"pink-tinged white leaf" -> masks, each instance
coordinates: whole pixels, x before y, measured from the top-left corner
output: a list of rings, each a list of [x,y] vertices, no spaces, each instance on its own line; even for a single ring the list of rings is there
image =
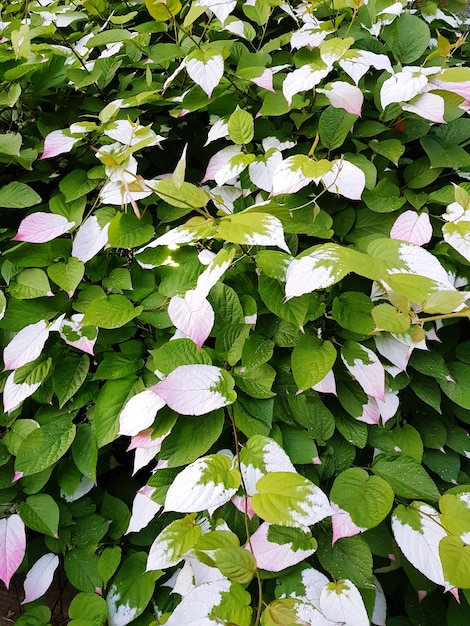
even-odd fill
[[[303,549],[296,549],[294,543],[294,539],[290,542],[280,544],[272,541],[268,538],[269,529],[271,528],[271,524],[264,522],[250,538],[250,543],[245,545],[245,548],[252,552],[256,560],[258,568],[273,572],[278,572],[283,570],[298,563],[312,555],[316,551],[313,547],[307,550]]]
[[[220,454],[215,454],[197,459],[178,474],[169,488],[165,500],[164,511],[187,512],[198,512],[217,508],[229,501],[236,493],[240,485],[241,478],[238,470],[232,469],[230,459]]]
[[[273,182],[276,169],[282,164],[283,160],[281,152],[275,149],[274,151],[264,157],[260,157],[249,165],[248,171],[251,180],[256,187],[271,193],[273,189]]]
[[[267,153],[269,150],[274,149],[281,151],[289,149],[295,147],[298,143],[295,141],[280,141],[277,137],[269,136],[262,139],[262,144],[263,150]]]
[[[428,75],[439,72],[441,68],[423,68],[415,66],[404,67],[401,72],[397,72],[384,82],[381,88],[380,95],[381,105],[383,109],[389,104],[393,103],[408,102],[425,90],[428,84]]]
[[[306,64],[290,73],[283,82],[282,90],[285,98],[290,106],[292,103],[292,97],[298,93],[310,90],[321,82],[322,79],[328,75],[330,68],[325,66],[323,67],[319,67],[314,65]]]
[[[384,70],[392,74],[393,74],[392,66],[389,57],[383,54],[378,54],[363,50],[354,50],[348,50],[339,62],[340,66],[351,79],[357,84],[362,77],[367,73],[371,66],[378,70]]]
[[[370,626],[368,615],[361,594],[355,585],[349,580],[340,580],[334,583],[329,583],[323,588],[320,599],[320,610],[328,619],[338,622],[346,626]]]
[[[279,163],[272,174],[272,195],[289,194],[295,193],[310,183],[311,179],[303,174],[301,167],[299,167],[298,162],[297,155],[293,155]]]
[[[332,193],[338,194],[350,199],[359,200],[365,187],[365,174],[360,168],[344,159],[340,159],[332,163],[331,170],[322,176],[322,180],[327,190]]]
[[[398,391],[392,391],[388,389],[385,389],[385,393],[383,401],[378,398],[376,400],[380,413],[383,426],[390,419],[394,417],[399,407],[399,402]]]
[[[286,273],[286,284],[285,288],[286,300],[298,296],[331,286],[340,280],[348,273],[349,269],[341,258],[341,248],[337,246],[326,244],[319,247],[312,253],[299,259],[293,259],[288,266]]]
[[[445,124],[447,122],[444,118],[445,102],[443,98],[437,94],[425,93],[413,98],[409,103],[401,105],[403,110],[414,113],[424,119],[437,123]]]
[[[414,502],[409,508],[399,504],[392,516],[392,531],[395,539],[400,549],[411,564],[430,580],[439,585],[443,585],[448,591],[452,586],[445,579],[439,552],[439,544],[442,539],[447,536],[447,532],[439,523],[439,514],[432,506],[422,503]]]
[[[322,590],[329,581],[327,577],[321,572],[311,567],[308,567],[301,572],[301,577],[305,592],[304,597],[310,602],[316,606],[320,606],[320,599]]]
[[[41,384],[41,381],[33,384],[22,383],[18,384],[14,382],[14,378],[15,372],[12,372],[8,377],[5,383],[3,394],[3,409],[5,413],[10,413],[20,406],[25,399],[29,397],[38,389]]]
[[[231,500],[235,507],[241,512],[246,515],[251,519],[256,515],[251,505],[251,496],[233,496]]]
[[[148,465],[152,461],[153,461],[160,450],[163,440],[170,434],[171,430],[156,438],[152,438],[153,430],[151,429],[146,429],[131,437],[131,442],[127,449],[127,451],[135,450],[133,470],[132,475],[136,474],[138,470]]]
[[[337,81],[332,83],[325,89],[317,89],[317,91],[324,94],[328,99],[333,107],[343,109],[352,114],[360,116],[362,111],[363,97],[362,91],[357,87],[346,82],[342,81]]]
[[[243,154],[241,148],[236,145],[231,145],[214,154],[209,161],[202,183],[203,183],[209,180],[215,180],[219,186],[238,175],[245,167],[245,166],[238,168],[231,165],[231,160]]]
[[[38,559],[27,574],[24,583],[24,587],[25,597],[22,604],[32,602],[45,594],[52,582],[56,570],[59,564],[59,558],[56,554],[48,553]]]
[[[226,138],[229,136],[228,127],[228,122],[221,118],[211,116],[210,121],[211,125],[206,142],[204,145],[204,147],[216,140],[222,138]]]
[[[186,63],[186,70],[193,81],[202,88],[209,98],[211,97],[213,89],[218,85],[223,75],[224,67],[224,63],[222,55],[215,51],[214,54],[203,61],[196,58],[189,59]]]
[[[44,319],[29,325],[20,330],[8,344],[4,350],[3,355],[6,370],[10,370],[18,368],[34,360],[40,355],[49,335],[50,329],[48,324]]]
[[[94,355],[94,346],[96,342],[98,333],[98,328],[89,326],[84,327],[81,323],[84,317],[84,314],[73,314],[70,320],[63,320],[59,332],[62,339],[68,344],[91,355]]]
[[[230,591],[231,583],[229,580],[225,579],[212,582],[204,583],[194,589],[182,598],[180,604],[176,607],[167,621],[166,626],[207,626],[213,626],[214,620],[210,617],[214,608],[220,604],[224,595]]]
[[[26,548],[26,540],[25,525],[18,514],[13,514],[6,518],[0,519],[0,579],[4,582],[6,587],[8,588],[12,577],[19,567],[24,557]]]
[[[359,383],[367,395],[384,400],[385,388],[385,372],[382,364],[375,353],[368,348],[354,341],[348,341],[342,346],[341,353],[341,359],[353,378]]]
[[[380,421],[380,411],[377,403],[377,399],[371,396],[367,396],[367,401],[362,407],[362,414],[355,416],[356,419],[365,423],[373,425],[379,425]]]
[[[332,509],[335,511],[331,517],[333,534],[332,539],[332,545],[338,540],[345,537],[351,537],[366,531],[368,528],[362,528],[358,526],[353,522],[349,513],[341,508],[333,502],[331,502]]]
[[[135,177],[132,181],[122,180],[111,181],[105,184],[100,193],[101,203],[122,206],[126,206],[146,197],[150,196],[153,192],[151,188],[153,181],[143,179],[139,177]]]
[[[141,431],[152,425],[158,412],[165,404],[164,399],[151,389],[146,389],[131,398],[126,404],[120,414],[119,419],[119,434],[130,436],[136,435]]]
[[[411,209],[401,214],[396,220],[392,227],[390,234],[390,238],[406,241],[421,246],[429,242],[432,236],[432,228],[428,213],[423,213],[419,214]]]
[[[153,448],[137,448],[135,452],[134,459],[132,474],[133,476],[141,469],[146,466],[153,461],[160,450],[162,445],[158,445]]]
[[[23,241],[31,243],[44,243],[52,240],[69,231],[75,224],[75,222],[69,222],[66,218],[61,215],[43,212],[35,212],[24,218],[20,224],[18,231],[13,240],[16,241]]]
[[[322,380],[311,388],[317,392],[324,393],[331,393],[337,396],[335,379],[333,370],[330,370]]]
[[[405,371],[415,345],[411,343],[411,338],[410,343],[402,341],[388,333],[382,333],[375,336],[374,339],[378,352],[387,359],[401,371]]]
[[[273,72],[272,68],[265,68],[263,72],[260,76],[249,79],[259,87],[271,92],[275,93],[273,85]]]
[[[184,597],[202,584],[214,582],[220,580],[227,580],[216,567],[211,567],[201,562],[190,554],[185,557],[183,567],[164,585],[172,587],[172,593],[180,595]]]
[[[199,364],[193,365],[183,365],[176,368],[163,380],[152,387],[155,392],[164,399],[171,409],[184,415],[202,415],[232,403],[236,397],[233,391],[226,388],[228,374],[214,366]]]
[[[375,600],[371,622],[376,626],[386,626],[386,617],[387,611],[386,600],[384,592],[382,587],[378,579],[374,575],[374,583],[376,590]]]
[[[434,77],[431,81],[432,85],[434,85],[436,89],[439,89],[452,92],[460,96],[466,100],[466,101],[470,101],[470,81],[458,82],[447,81]]]
[[[43,153],[40,159],[52,158],[61,154],[70,152],[75,144],[81,140],[81,137],[77,138],[71,137],[69,131],[60,130],[56,130],[49,133],[44,140],[44,148]]]
[[[174,326],[186,336],[193,340],[196,345],[200,349],[209,335],[214,323],[215,317],[213,309],[211,305],[206,298],[201,298],[196,290],[189,290],[183,297],[177,296],[173,296],[170,300],[168,308],[168,314]]]
[[[272,439],[268,437],[260,435],[255,435],[250,438],[241,452],[241,461],[240,468],[243,478],[244,488],[250,497],[258,492],[256,485],[259,479],[266,474],[274,472],[288,472],[295,473],[296,471],[288,455],[279,444]]]
[[[196,6],[207,7],[217,17],[223,26],[227,17],[232,13],[236,6],[236,0],[225,0],[221,2],[221,0],[196,0]]]
[[[85,263],[94,257],[97,253],[101,251],[108,242],[108,233],[109,223],[101,228],[96,217],[92,215],[81,225],[76,234],[72,247],[72,255]]]
[[[306,47],[306,48],[311,49],[319,47],[326,37],[329,34],[334,31],[320,28],[320,24],[313,24],[307,23],[299,30],[293,33],[290,41],[291,49],[298,49]]]
[[[150,521],[156,516],[161,508],[161,506],[151,499],[151,497],[155,490],[155,489],[146,485],[137,492],[132,505],[132,512],[128,527],[125,534],[133,532],[138,532],[142,529],[147,526]]]

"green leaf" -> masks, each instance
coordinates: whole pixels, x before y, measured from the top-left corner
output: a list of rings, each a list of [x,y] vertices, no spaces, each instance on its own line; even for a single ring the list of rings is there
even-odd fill
[[[297,344],[293,349],[291,358],[292,372],[294,379],[300,390],[305,390],[312,387],[321,381],[328,373],[332,368],[335,362],[337,354],[334,345],[329,341],[323,341],[314,336],[305,334],[301,336]]]
[[[160,180],[154,182],[152,189],[159,197],[170,205],[174,207],[194,209],[205,207],[210,199],[209,194],[201,188],[187,182],[183,182],[181,187],[177,187],[173,180],[169,178]]]
[[[146,567],[149,571],[164,569],[177,565],[189,551],[193,549],[201,535],[201,527],[195,522],[196,514],[187,514],[184,518],[175,520],[166,526],[156,538],[150,548]]]
[[[409,315],[399,311],[393,306],[386,303],[382,303],[372,308],[370,312],[375,325],[375,330],[380,330],[392,333],[404,333],[410,328],[411,322]]]
[[[72,456],[75,464],[82,474],[94,482],[96,482],[96,467],[98,459],[98,449],[95,435],[90,424],[83,423],[78,426],[75,438],[72,445]]]
[[[56,502],[50,495],[44,493],[33,495],[28,497],[25,502],[19,503],[18,510],[21,518],[27,527],[33,530],[53,537],[57,536],[59,520],[59,508]]]
[[[115,497],[106,491],[103,500],[101,508],[101,514],[107,521],[111,523],[108,530],[108,534],[111,539],[116,540],[120,539],[124,534],[129,525],[130,516],[131,516],[129,509],[123,501]]]
[[[421,138],[420,142],[430,161],[432,168],[442,168],[449,167],[456,170],[466,168],[470,165],[470,156],[466,150],[452,142],[447,141],[429,135]]]
[[[68,614],[71,619],[77,621],[77,626],[79,621],[87,621],[90,625],[97,626],[104,624],[108,613],[106,602],[103,598],[96,593],[90,593],[80,592],[73,598],[68,610]],[[73,626],[73,621],[70,622]]]
[[[99,297],[92,300],[85,311],[85,315],[82,321],[83,326],[89,325],[101,328],[113,329],[123,326],[136,317],[144,310],[142,306],[134,308],[130,300],[120,295],[111,295],[104,297]]]
[[[153,18],[158,21],[167,21],[178,14],[180,11],[182,6],[180,0],[145,0],[145,5],[148,11]]]
[[[318,538],[318,548],[316,554],[322,565],[335,579],[347,578],[360,588],[373,588],[372,567],[373,564],[371,551],[364,539],[358,536],[348,537],[340,539],[331,546],[331,538],[322,532]]]
[[[260,366],[270,360],[273,355],[274,347],[274,343],[270,340],[265,340],[261,335],[251,334],[245,341],[243,345],[242,356],[242,366],[248,368]]]
[[[238,107],[231,115],[228,121],[228,131],[230,138],[235,144],[242,145],[246,144],[252,141],[254,134],[254,121],[252,115],[246,111]]]
[[[365,470],[358,468],[350,468],[337,476],[330,493],[330,499],[350,514],[352,521],[361,528],[372,528],[378,525],[390,512],[394,499],[394,492],[388,483],[378,476],[370,476]]]
[[[51,280],[62,289],[68,293],[70,298],[73,294],[73,293],[82,280],[84,275],[84,269],[85,267],[83,262],[72,256],[67,262],[60,262],[48,267],[47,272]]]
[[[15,209],[28,208],[36,205],[41,202],[41,197],[29,186],[27,184],[14,181],[0,188],[0,208],[11,208]]]
[[[317,393],[308,391],[301,394],[290,393],[282,399],[283,410],[285,410],[290,419],[307,429],[310,435],[315,439],[320,439],[327,440],[332,436],[335,428],[335,419],[329,409],[325,406]]]
[[[449,379],[439,379],[438,381],[443,392],[454,402],[463,408],[470,409],[470,365],[459,362],[448,362]]]
[[[85,381],[89,370],[90,360],[87,355],[80,356],[76,354],[69,354],[63,359],[57,361],[52,378],[54,391],[59,401],[59,407],[62,408],[78,391]]]
[[[259,293],[264,303],[272,313],[299,327],[306,323],[308,314],[312,299],[316,299],[319,305],[321,301],[319,295],[315,294],[305,294],[285,302],[284,286],[277,280],[261,273],[258,278],[258,287]]]
[[[171,342],[163,344],[160,348],[149,351],[152,357],[152,370],[157,370],[166,376],[177,367],[181,365],[192,364],[204,364],[211,365],[212,361],[207,353],[204,349],[199,350],[193,341],[189,339],[176,339]]]
[[[37,298],[52,294],[49,282],[46,273],[42,270],[38,268],[28,269],[23,271],[16,277],[15,282],[11,284],[9,290],[11,295],[15,298],[24,300]]]
[[[109,221],[108,238],[108,242],[111,247],[116,248],[132,249],[143,245],[151,239],[154,233],[153,224],[145,223],[132,214],[119,212]]]
[[[442,168],[432,168],[428,156],[416,159],[404,169],[404,175],[405,181],[410,189],[422,189],[432,184],[442,173]]]
[[[116,571],[121,561],[122,551],[120,547],[115,545],[115,546],[105,548],[99,557],[97,564],[97,571],[103,580],[104,585],[108,585],[107,584]]]
[[[246,584],[251,581],[257,568],[256,561],[251,552],[241,547],[232,546],[218,549],[215,553],[214,563],[221,573],[232,581],[242,584]]]
[[[423,443],[419,433],[414,427],[409,424],[404,424],[403,427],[396,427],[391,432],[391,436],[394,443],[407,455],[414,458],[417,462],[421,463],[423,454]]]
[[[107,596],[107,601],[109,613],[109,618],[112,623],[115,621],[115,617],[125,611],[126,615],[127,623],[129,623],[142,614],[149,602],[153,594],[156,580],[161,576],[161,571],[146,571],[147,554],[143,552],[137,552],[130,555],[123,563],[119,569],[110,586]]]
[[[105,353],[103,360],[98,366],[93,378],[95,380],[106,380],[124,378],[137,372],[143,366],[143,361],[139,359],[132,359],[122,354],[113,352],[111,353]]]
[[[431,36],[430,30],[426,23],[417,16],[404,12],[395,19],[391,25],[384,28],[383,32],[383,36],[390,48],[396,60],[403,64],[410,64],[418,60],[424,53],[428,47]]]
[[[371,147],[373,151],[385,157],[398,167],[399,158],[405,153],[405,146],[397,139],[389,139],[381,141],[374,139],[369,142],[369,146]]]
[[[73,548],[64,554],[64,566],[65,572],[70,583],[77,589],[84,592],[88,592],[92,593],[102,586],[102,581],[97,571],[98,556],[88,548]]]
[[[343,292],[338,297],[333,300],[332,313],[333,319],[339,323],[344,328],[353,332],[368,335],[374,331],[374,322],[370,315],[373,308],[373,304],[369,297],[360,292]]]
[[[357,119],[357,115],[350,114],[343,109],[336,108],[329,106],[320,115],[318,128],[322,145],[330,150],[338,148],[343,144]]]
[[[130,397],[142,390],[143,386],[135,376],[125,378],[107,381],[102,388],[96,400],[93,412],[89,417],[95,432],[98,448],[100,448],[117,438],[119,427],[119,415]]]
[[[73,170],[63,178],[59,184],[60,191],[64,194],[67,203],[72,202],[86,195],[96,187],[97,182],[88,178],[87,173],[82,170],[76,169]],[[85,73],[87,79],[89,75],[88,72]]]
[[[235,370],[234,375],[234,379],[238,387],[248,395],[254,398],[263,399],[267,399],[272,397],[276,394],[271,390],[276,376],[276,369],[265,363],[257,367],[246,369],[242,367]]]
[[[18,451],[15,463],[15,471],[22,472],[24,476],[28,476],[40,472],[54,464],[61,458],[70,446],[75,436],[75,426],[72,422],[70,417],[66,416],[55,419],[32,431],[23,441]]]
[[[15,370],[13,379],[15,384],[21,384],[25,383],[28,385],[33,385],[37,383],[41,383],[46,379],[52,364],[52,359],[42,355],[37,359]]]
[[[442,539],[439,544],[439,554],[442,564],[445,579],[454,587],[467,589],[470,588],[470,546],[463,542],[460,538],[453,536],[442,537]]]
[[[12,133],[0,134],[0,154],[11,156],[20,156],[20,150],[22,142],[22,137],[20,133],[14,132],[10,132]]]
[[[418,499],[422,499],[430,501],[437,501],[440,495],[435,484],[421,465],[413,458],[404,454],[399,454],[395,456],[381,454],[376,457],[372,466],[372,472],[387,481],[394,491],[396,495],[407,498]]]

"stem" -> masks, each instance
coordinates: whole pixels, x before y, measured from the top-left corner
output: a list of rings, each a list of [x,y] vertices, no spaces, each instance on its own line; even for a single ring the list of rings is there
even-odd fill
[[[463,317],[470,317],[470,307],[466,307],[466,308],[456,312],[431,316],[424,318],[416,317],[413,319],[413,323],[416,323],[421,325],[427,322],[430,322],[447,319]]]

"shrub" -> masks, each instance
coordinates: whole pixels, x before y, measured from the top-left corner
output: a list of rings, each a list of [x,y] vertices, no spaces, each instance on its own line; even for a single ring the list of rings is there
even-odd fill
[[[15,571],[25,572],[26,613],[17,624],[48,624],[51,616],[42,598],[59,565],[77,592],[68,612],[72,625],[139,624],[334,625],[467,623],[470,618],[470,435],[470,342],[467,329],[470,250],[470,119],[469,51],[462,19],[430,2],[418,7],[403,0],[337,0],[289,5],[273,0],[192,1],[34,0],[10,3],[2,12],[1,64],[0,205],[2,212],[0,323],[4,361],[0,453],[0,577],[7,587]]]

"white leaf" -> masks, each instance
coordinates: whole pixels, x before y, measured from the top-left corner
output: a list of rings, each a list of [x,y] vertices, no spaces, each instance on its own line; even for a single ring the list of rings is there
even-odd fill
[[[298,563],[312,555],[316,551],[313,547],[307,550],[298,548],[294,545],[295,540],[293,537],[291,542],[287,542],[280,544],[269,539],[268,534],[272,525],[264,521],[251,537],[250,542],[244,547],[252,552],[256,560],[258,568],[273,572],[279,572]]]
[[[270,193],[273,189],[274,178],[276,169],[280,166],[283,161],[282,155],[280,151],[276,150],[264,158],[260,157],[249,165],[248,169],[250,178],[254,185],[260,189],[262,189]]]
[[[225,390],[223,370],[214,366],[199,364],[193,365],[183,365],[176,368],[163,380],[151,388],[165,400],[169,407],[175,411],[184,415],[202,415],[232,403],[235,398],[234,392]]]
[[[260,435],[253,435],[247,442],[241,452],[241,459],[240,470],[242,474],[247,495],[251,496],[257,493],[256,484],[260,478],[266,474],[274,472],[296,472],[295,468],[287,454],[279,444],[271,438]]]
[[[214,13],[223,26],[227,17],[232,13],[236,6],[236,0],[197,0],[194,5],[198,6],[207,7]]]
[[[428,213],[423,213],[419,214],[411,209],[401,214],[394,223],[390,232],[390,238],[406,241],[421,246],[429,242],[432,236],[432,228]]]
[[[437,258],[432,254],[426,250],[413,244],[407,243],[403,243],[398,246],[398,252],[399,260],[402,265],[402,271],[411,273],[420,276],[424,276],[441,284],[441,288],[443,288],[454,291],[454,287],[450,280],[446,271]]]
[[[75,224],[75,222],[69,222],[66,218],[61,215],[43,212],[35,212],[23,219],[20,225],[17,233],[13,239],[15,241],[23,241],[33,243],[44,243],[52,240],[70,230]]]
[[[401,371],[405,371],[415,345],[410,341],[409,343],[402,341],[388,333],[383,333],[374,336],[374,339],[378,352],[387,359]]]
[[[290,73],[283,82],[282,90],[285,98],[290,106],[292,103],[292,97],[298,93],[310,90],[322,81],[322,79],[328,75],[330,68],[326,66],[320,67],[314,65],[306,64]]]
[[[214,154],[209,161],[202,183],[206,182],[208,180],[215,180],[220,187],[228,181],[238,175],[247,166],[242,164],[234,165],[232,159],[244,154],[238,145],[231,145]]]
[[[228,123],[222,118],[214,118],[214,116],[211,116],[210,121],[211,125],[206,142],[204,145],[204,147],[216,140],[222,138],[226,138],[229,136],[228,127]]]
[[[194,341],[198,348],[200,349],[208,337],[213,326],[215,318],[215,315],[212,307],[208,300],[200,297],[196,290],[189,290],[183,297],[177,296],[173,296],[170,300],[168,308],[168,314],[174,326],[185,335]]]
[[[24,557],[26,548],[26,540],[25,525],[18,514],[13,514],[8,517],[0,518],[0,578],[8,589],[12,577],[19,567]]]
[[[273,75],[274,73],[272,68],[265,68],[261,75],[257,77],[250,79],[253,83],[262,88],[275,93],[273,85]]]
[[[128,527],[125,534],[133,532],[138,532],[142,529],[147,526],[150,521],[155,517],[161,508],[162,507],[150,498],[155,490],[155,489],[148,486],[144,486],[137,492],[132,505],[132,512]]]
[[[41,384],[41,381],[33,384],[22,383],[17,385],[14,381],[15,372],[12,372],[8,377],[5,383],[3,394],[3,409],[5,413],[10,413],[20,406],[23,401],[34,393],[38,389]]]
[[[119,419],[119,434],[130,436],[135,435],[152,425],[155,419],[158,410],[165,406],[165,400],[151,389],[147,389],[132,397],[126,404],[120,414]]]
[[[104,134],[114,140],[126,146],[132,146],[143,143],[146,146],[158,145],[163,138],[157,135],[149,126],[145,127],[138,124],[132,123],[128,119],[124,120],[116,120],[107,124],[107,130],[104,131]]]
[[[392,391],[386,388],[383,401],[378,398],[375,399],[377,403],[380,413],[382,420],[383,426],[390,419],[394,417],[399,407],[400,402],[398,394],[398,391]]]
[[[305,591],[304,597],[310,602],[319,608],[321,593],[323,588],[329,581],[327,577],[321,572],[311,567],[307,567],[306,569],[302,570],[301,575],[302,583],[304,587]]]
[[[144,179],[139,177],[135,177],[130,181],[126,180],[127,177],[123,176],[121,180],[116,180],[106,183],[100,192],[100,198],[102,203],[121,206],[126,206],[136,201],[150,196],[153,192],[152,188],[153,181]]]
[[[403,110],[414,113],[423,118],[432,122],[445,124],[446,120],[444,119],[445,105],[445,101],[440,95],[429,93],[425,93],[415,97],[407,104],[402,105]]]
[[[404,67],[401,72],[397,72],[383,83],[380,93],[381,105],[383,109],[389,104],[393,103],[408,102],[416,96],[424,91],[428,83],[428,75],[434,73],[439,72],[441,68],[423,68],[415,66]]]
[[[60,495],[66,502],[71,503],[81,498],[89,492],[90,492],[92,488],[96,486],[96,485],[92,480],[85,476],[82,476],[78,484],[74,490],[70,493],[65,493],[61,488]]]
[[[361,386],[367,395],[384,400],[385,386],[385,374],[383,366],[377,356],[373,351],[359,343],[352,341],[348,341],[342,346],[341,353],[341,357],[344,364],[352,376]]]
[[[186,64],[186,68],[189,75],[196,84],[200,86],[210,99],[213,90],[219,83],[223,75],[224,67],[224,63],[222,55],[214,50],[213,55],[209,56],[207,51],[203,60],[196,58],[189,59]]]
[[[329,192],[338,194],[350,199],[359,200],[365,187],[365,174],[360,168],[344,159],[333,161],[330,171],[323,175],[322,180],[326,188]]]
[[[445,579],[439,552],[439,543],[448,534],[439,522],[439,514],[432,506],[414,501],[410,507],[399,505],[394,511],[391,524],[394,537],[400,549],[411,564],[430,580],[437,584],[442,585],[448,590],[453,587]]]
[[[322,590],[320,601],[320,609],[325,616],[331,620],[342,623],[345,626],[369,626],[370,624],[366,609],[361,595],[356,586],[349,580],[340,580],[335,583],[328,583]]]
[[[47,553],[37,560],[26,576],[24,584],[25,597],[22,604],[32,602],[45,594],[52,582],[55,571],[59,564],[59,557],[52,553]]]
[[[72,255],[85,263],[94,257],[108,242],[108,234],[109,223],[101,228],[95,215],[93,215],[87,219],[77,231],[72,247]]]
[[[238,489],[240,482],[240,475],[238,470],[231,470],[231,460],[220,454],[216,454],[200,458],[189,465],[177,475],[167,492],[164,510],[179,512],[197,512],[216,508],[229,501]]]
[[[324,393],[331,393],[337,396],[335,379],[333,370],[330,370],[322,380],[311,388],[317,392]]]
[[[342,59],[339,60],[339,64],[348,76],[353,79],[356,84],[358,84],[359,80],[365,75],[371,66],[378,70],[384,70],[392,74],[393,74],[392,66],[387,55],[382,54],[378,54],[363,50],[359,50],[353,49],[346,52]]]
[[[51,132],[45,137],[43,154],[40,159],[52,158],[61,154],[70,152],[73,147],[82,138],[74,138],[69,136],[69,131],[65,130],[56,130]]]
[[[213,626],[216,622],[210,617],[214,607],[218,606],[222,600],[222,595],[230,591],[231,584],[229,580],[219,580],[212,582],[204,583],[194,589],[182,598],[181,603],[176,607],[167,621],[166,626]]]
[[[16,369],[36,359],[40,355],[49,335],[50,329],[48,324],[44,319],[40,321],[26,326],[19,331],[8,344],[4,350],[3,356],[6,370]]]
[[[293,33],[290,41],[291,49],[297,49],[306,47],[309,49],[318,48],[323,41],[332,31],[325,28],[320,28],[318,24],[313,24],[307,23],[299,30]]]
[[[324,94],[328,99],[333,107],[343,109],[352,114],[361,116],[362,106],[364,98],[361,90],[355,86],[343,81],[337,81],[332,83],[325,89],[317,89],[317,91]]]
[[[210,291],[229,268],[234,256],[234,252],[232,251],[228,252],[223,248],[211,261],[208,266],[198,278],[195,290],[200,298],[206,298]]]
[[[298,155],[294,155],[289,157],[278,164],[272,175],[272,195],[289,194],[295,193],[310,183],[311,179],[303,174],[301,168],[297,166],[298,160],[296,157]]]
[[[386,626],[386,611],[387,613],[386,599],[384,594],[383,589],[378,579],[374,576],[373,578],[376,589],[375,601],[373,610],[373,614],[371,620],[372,624],[379,626]]]

